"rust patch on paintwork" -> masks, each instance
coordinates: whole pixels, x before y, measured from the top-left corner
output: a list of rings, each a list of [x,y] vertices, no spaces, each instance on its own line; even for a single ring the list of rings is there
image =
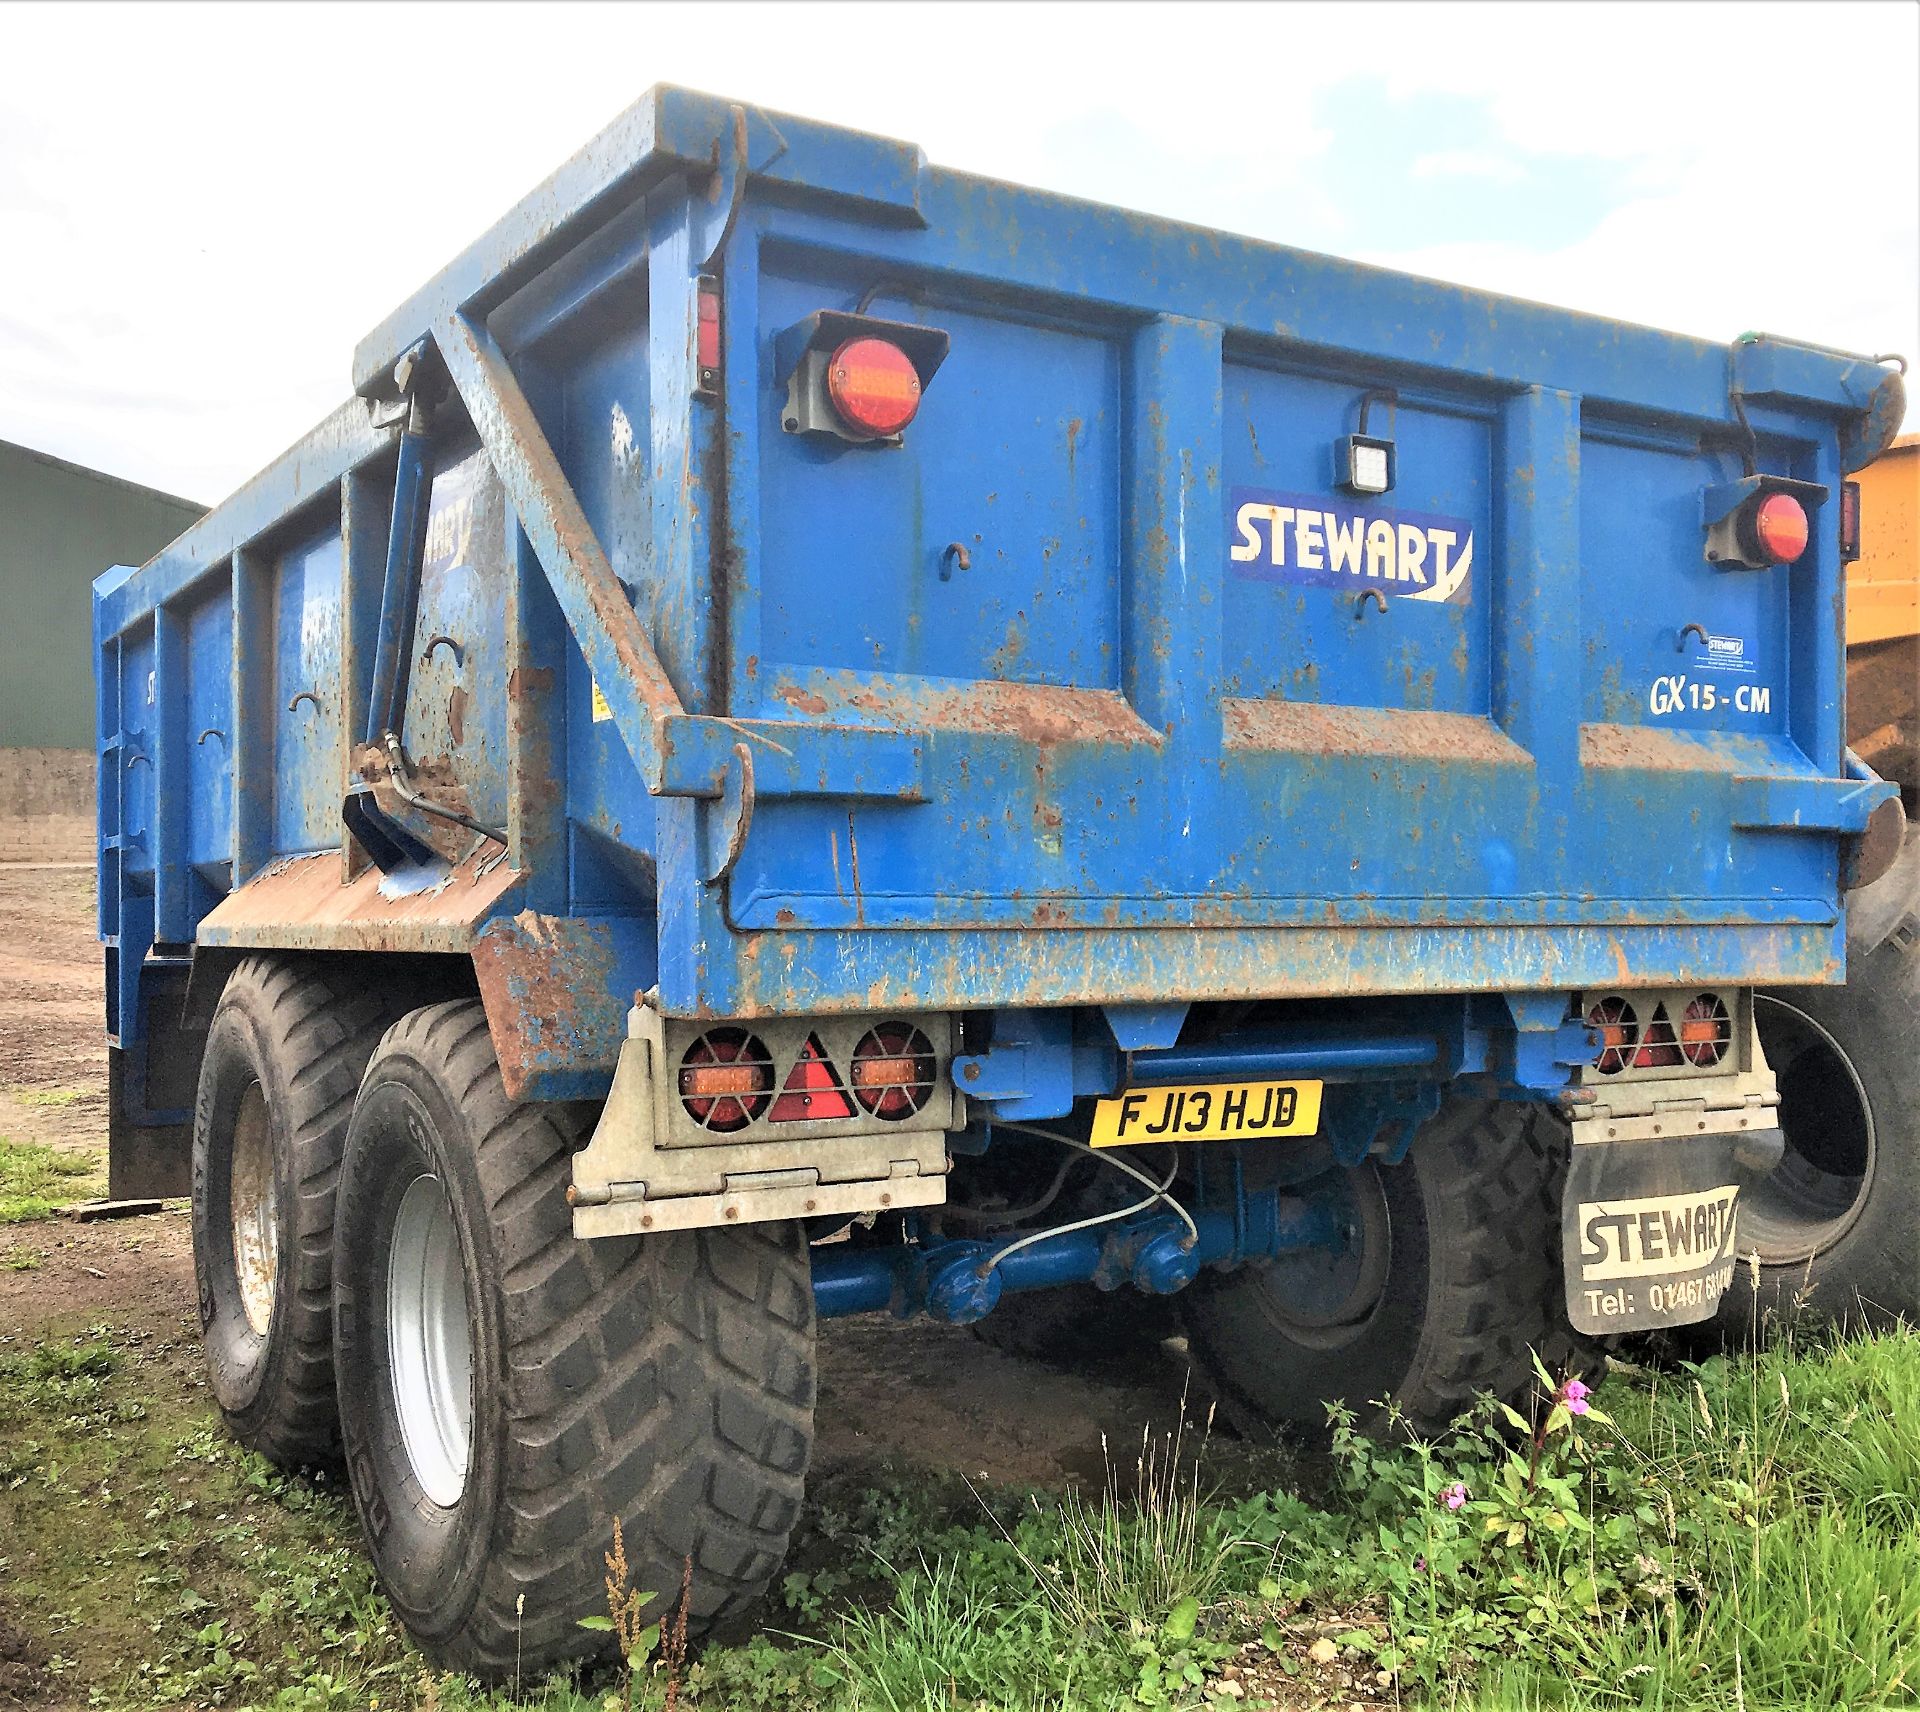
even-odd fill
[[[1745,757],[1728,747],[1739,742],[1738,738],[1716,737],[1711,743],[1694,740],[1681,731],[1642,726],[1591,722],[1580,727],[1579,752],[1581,764],[1586,767],[1670,771],[1742,773],[1771,766],[1764,753]]]
[[[826,714],[829,705],[825,698],[816,693],[807,691],[796,685],[781,685],[778,694],[779,698],[799,711],[816,715]]]
[[[521,776],[520,786],[523,803],[528,810],[546,811],[555,809],[561,805],[564,797],[563,783],[549,772],[529,772]]]
[[[464,686],[455,685],[448,694],[447,715],[449,731],[452,743],[457,747],[464,742],[464,720],[469,698]]]
[[[510,671],[507,681],[507,693],[510,701],[518,702],[525,697],[546,694],[554,688],[555,675],[552,668],[519,666]]]
[[[1639,927],[1385,927],[1284,929],[1198,934],[1183,928],[1119,933],[1062,932],[1053,927],[927,934],[913,965],[886,971],[855,950],[831,983],[818,982],[806,949],[846,943],[831,935],[785,935],[779,961],[744,962],[727,1015],[830,1014],[864,1010],[947,1011],[982,1005],[1162,1002],[1171,994],[1192,1000],[1384,995],[1437,990],[1479,992],[1663,984],[1671,980],[1667,921]],[[1820,951],[1831,930],[1818,925],[1718,931],[1707,938],[1693,976],[1701,983],[1797,984],[1838,978],[1842,970]]]
[[[1247,698],[1227,698],[1223,703],[1224,742],[1227,750],[1292,751],[1314,754],[1445,761],[1454,763],[1529,767],[1533,758],[1488,721],[1474,716],[1431,711],[1366,708]]]
[[[1087,743],[1157,745],[1162,741],[1117,692],[991,681],[983,681],[955,689],[921,690],[867,686],[848,694],[846,705],[908,729],[931,727],[1007,736],[1035,744]]]
[[[410,896],[388,898],[380,893],[381,872],[371,868],[344,884],[335,851],[280,861],[221,901],[202,921],[195,936],[201,945],[319,950],[466,952],[472,945],[475,928],[522,878],[490,844],[482,854],[454,866],[441,884]]]
[[[548,916],[527,909],[515,917],[493,919],[472,943],[473,964],[507,1098],[520,1099],[531,1081],[560,1061],[571,1068],[584,1064],[613,1066],[624,1034],[624,1011],[609,995],[615,960],[611,937],[604,925],[586,919]]]

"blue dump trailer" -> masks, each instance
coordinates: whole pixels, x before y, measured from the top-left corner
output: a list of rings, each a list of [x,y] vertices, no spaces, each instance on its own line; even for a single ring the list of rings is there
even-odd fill
[[[1089,1354],[1179,1327],[1230,1419],[1252,1432],[1321,1421],[1327,1399],[1429,1425],[1623,1333],[1713,1321],[1740,1254],[1739,1202],[1786,1148],[1755,992],[1844,979],[1847,899],[1900,853],[1900,800],[1843,746],[1845,479],[1893,436],[1902,382],[1886,363],[1754,334],[1720,346],[1346,263],[931,167],[914,146],[663,87],[642,99],[361,342],[346,405],[151,562],[97,583],[100,862],[115,1193],[190,1193],[212,1391],[237,1436],[286,1463],[343,1454],[371,1552],[398,1614],[433,1658],[483,1675],[586,1650],[615,1517],[637,1580],[702,1629],[746,1611],[780,1568],[810,1460],[816,1322],[848,1313],[927,1315],[1024,1348]]]

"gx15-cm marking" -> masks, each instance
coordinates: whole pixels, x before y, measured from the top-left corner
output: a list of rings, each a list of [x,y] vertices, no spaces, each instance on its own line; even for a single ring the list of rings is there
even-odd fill
[[[1689,679],[1684,673],[1658,676],[1652,683],[1649,693],[1649,710],[1655,717],[1690,711],[1711,713],[1730,707],[1738,714],[1763,715],[1771,712],[1771,686],[1741,683],[1729,694],[1721,685]]]

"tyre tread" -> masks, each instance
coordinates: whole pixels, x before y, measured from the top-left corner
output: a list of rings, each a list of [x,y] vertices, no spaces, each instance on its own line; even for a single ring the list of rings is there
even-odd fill
[[[797,1225],[757,1226],[647,1238],[574,1239],[564,1190],[570,1156],[587,1142],[595,1111],[584,1104],[515,1105],[506,1098],[481,1006],[458,1000],[417,1010],[394,1026],[380,1052],[405,1052],[431,1071],[465,1119],[493,1241],[504,1314],[508,1437],[495,1536],[476,1596],[457,1628],[428,1642],[447,1661],[483,1677],[557,1665],[602,1649],[606,1637],[577,1627],[578,1618],[601,1610],[613,1516],[620,1517],[633,1583],[660,1596],[654,1611],[666,1614],[679,1591],[685,1557],[695,1563],[689,1630],[698,1634],[737,1615],[758,1597],[785,1556],[810,1458],[814,1394],[813,1319],[806,1247]],[[735,1500],[723,1505],[715,1492],[723,1481]]]
[[[1598,1346],[1574,1332],[1566,1316],[1559,1241],[1568,1140],[1564,1122],[1540,1103],[1449,1101],[1416,1139],[1417,1160],[1392,1169],[1420,1171],[1426,1210],[1429,1279],[1417,1344],[1403,1383],[1391,1390],[1391,1405],[1416,1431],[1432,1433],[1467,1411],[1481,1392],[1518,1402],[1533,1381],[1533,1354],[1552,1371],[1599,1372]],[[1273,1428],[1269,1412],[1236,1376],[1242,1354],[1211,1336],[1205,1300],[1199,1297],[1185,1308],[1192,1349],[1218,1395],[1224,1415],[1240,1430],[1255,1435]],[[1389,1418],[1367,1398],[1354,1408],[1362,1423],[1377,1429]],[[1262,1351],[1269,1366],[1285,1357]]]
[[[268,1048],[294,1067],[285,1076],[284,1136],[293,1178],[294,1230],[285,1233],[285,1260],[291,1272],[276,1307],[285,1314],[281,1363],[263,1393],[245,1413],[226,1416],[234,1436],[281,1467],[327,1463],[338,1456],[338,1427],[331,1340],[331,1271],[334,1192],[348,1123],[361,1074],[396,1012],[371,984],[315,960],[256,955],[239,962],[223,988],[220,1004],[247,1008],[266,1037]]]

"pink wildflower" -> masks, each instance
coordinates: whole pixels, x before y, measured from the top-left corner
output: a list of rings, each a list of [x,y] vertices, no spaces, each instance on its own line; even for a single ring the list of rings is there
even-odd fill
[[[1464,1482],[1456,1482],[1443,1490],[1441,1497],[1448,1511],[1457,1511],[1464,1506],[1468,1499],[1468,1492]]]
[[[1566,1381],[1561,1388],[1560,1393],[1561,1399],[1571,1415],[1580,1416],[1587,1414],[1590,1406],[1587,1400],[1591,1389],[1575,1377]]]

